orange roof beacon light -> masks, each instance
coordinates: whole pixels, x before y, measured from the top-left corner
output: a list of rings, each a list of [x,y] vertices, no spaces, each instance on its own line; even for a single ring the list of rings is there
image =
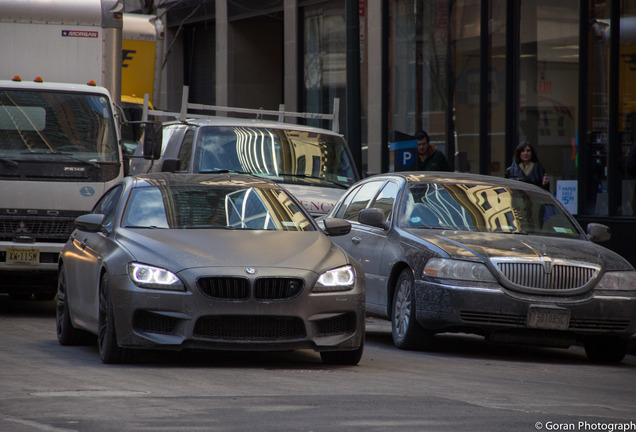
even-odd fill
[[[12,81],[16,82],[20,82],[22,81],[20,76],[19,75],[15,75],[12,79]]]
[[[91,80],[87,82],[87,85],[92,86],[96,86],[96,82],[93,80]]]
[[[43,83],[43,78],[41,76],[37,76],[34,80],[34,82],[41,83]]]

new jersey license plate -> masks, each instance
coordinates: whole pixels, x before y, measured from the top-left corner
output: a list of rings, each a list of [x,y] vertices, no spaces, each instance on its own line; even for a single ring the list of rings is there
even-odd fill
[[[565,330],[569,329],[570,311],[567,309],[536,307],[530,307],[527,317],[527,326],[533,328],[560,330]]]
[[[6,264],[24,264],[37,265],[39,262],[39,249],[30,249],[12,248],[7,249]]]

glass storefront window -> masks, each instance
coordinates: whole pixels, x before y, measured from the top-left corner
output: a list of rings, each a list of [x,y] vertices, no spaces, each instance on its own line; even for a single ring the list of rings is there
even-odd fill
[[[391,14],[389,52],[389,92],[391,96],[389,103],[389,130],[412,134],[422,129],[429,133],[431,143],[437,146],[439,150],[446,154],[448,147],[446,141],[446,114],[449,107],[447,92],[447,60],[449,0],[394,0],[391,4]]]
[[[603,1],[601,5],[594,5],[592,9],[589,44],[589,62],[588,123],[587,145],[581,150],[587,152],[587,166],[583,167],[583,171],[588,173],[582,181],[586,182],[584,202],[584,214],[600,216],[608,216],[607,162],[609,129],[609,96],[608,92],[609,76],[610,9],[609,4]]]
[[[505,161],[505,130],[506,108],[505,102],[506,88],[506,0],[490,0],[490,38],[491,42],[490,51],[489,87],[489,129],[488,133],[490,150],[490,162],[489,166],[491,175],[503,176],[506,167],[510,161]]]
[[[303,8],[303,46],[304,106],[302,111],[316,113],[332,113],[334,98],[340,98],[340,132],[346,132],[346,113],[344,107],[346,107],[346,37],[345,2],[335,0],[323,2],[315,6],[307,6]],[[307,120],[306,124],[330,129],[332,125],[325,121],[315,120]]]
[[[519,136],[521,141],[528,141],[534,146],[550,180],[550,189],[556,191],[558,180],[578,179],[576,138],[578,98],[579,0],[563,0],[556,2],[549,0],[522,0],[520,15],[521,19],[520,34],[520,67]]]
[[[631,2],[624,2],[620,23],[620,41],[618,74],[619,72],[619,95],[618,100],[619,108],[619,152],[620,188],[618,216],[636,216],[636,6]]]
[[[479,0],[459,0],[454,3],[451,16],[451,52],[454,76],[455,142],[457,154],[463,161],[464,167],[455,167],[464,171],[479,172],[480,140],[480,88],[480,39],[481,29],[480,14],[481,8]]]

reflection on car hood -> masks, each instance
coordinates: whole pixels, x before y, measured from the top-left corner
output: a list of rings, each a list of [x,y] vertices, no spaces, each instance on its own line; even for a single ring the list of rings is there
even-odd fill
[[[314,216],[323,215],[332,210],[336,202],[344,193],[345,189],[336,187],[312,186],[285,183],[280,185],[287,190],[298,199],[308,212]]]
[[[210,230],[130,229],[119,231],[118,240],[133,256],[137,261],[166,268],[176,272],[186,268],[236,266],[293,268],[318,271],[344,265],[347,259],[341,249],[334,245],[325,235],[318,231],[302,232],[231,230]]]
[[[451,231],[408,229],[407,232],[440,248],[454,258],[474,259],[476,257],[480,259],[496,257],[519,258],[549,257],[555,259],[561,258],[570,261],[586,262],[600,264],[605,270],[622,270],[631,269],[630,264],[622,257],[606,248],[586,240],[557,238],[545,236]]]

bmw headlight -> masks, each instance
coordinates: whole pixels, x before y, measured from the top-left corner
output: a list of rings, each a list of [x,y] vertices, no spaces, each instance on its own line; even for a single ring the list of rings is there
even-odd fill
[[[353,288],[355,281],[355,274],[353,268],[349,265],[330,270],[329,270],[321,274],[312,291],[315,292],[326,292],[345,291]]]
[[[423,277],[430,277],[442,279],[447,279],[493,283],[498,281],[487,267],[481,263],[450,259],[436,258],[428,260],[423,272]]]
[[[605,273],[595,288],[597,290],[627,291],[636,291],[636,271],[611,271]]]
[[[128,268],[128,273],[132,281],[139,287],[146,288],[169,290],[177,290],[181,291],[185,290],[182,282],[174,273],[168,270],[139,263],[129,263]]]

